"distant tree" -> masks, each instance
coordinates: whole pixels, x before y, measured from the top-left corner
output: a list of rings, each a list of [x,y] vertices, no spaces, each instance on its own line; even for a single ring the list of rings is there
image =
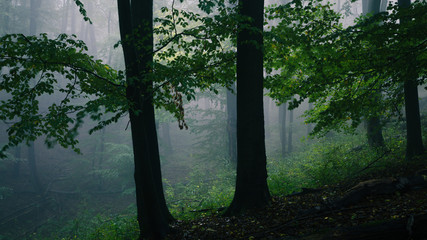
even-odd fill
[[[279,106],[279,116],[280,134],[279,134],[281,145],[281,151],[282,157],[285,157],[286,153],[286,117],[288,109],[287,108],[287,102],[283,103]]]
[[[293,109],[290,109],[289,112],[289,123],[288,140],[288,153],[291,153],[293,150],[293,140],[292,142],[293,136]]]
[[[312,133],[322,136],[331,130],[354,132],[363,119],[380,115],[389,118],[397,115],[404,102],[404,86],[411,82],[417,86],[426,82],[426,44],[425,13],[427,5],[425,0],[417,0],[407,8],[402,8],[396,5],[389,5],[389,10],[369,17],[361,16],[354,25],[344,28],[340,22],[341,17],[331,10],[331,6],[299,1],[267,10],[268,19],[282,19],[277,25],[270,27],[271,31],[266,31],[267,49],[266,64],[267,74],[280,69],[280,75],[269,75],[266,80],[266,86],[270,91],[270,96],[278,100],[283,101],[291,96],[299,96],[291,104],[290,108],[294,108],[309,98],[315,107],[305,113],[307,123],[316,123]],[[422,149],[420,140],[412,143],[408,148]],[[415,122],[407,128],[416,126],[416,138],[420,139],[420,129]],[[371,97],[381,91],[381,100]],[[405,106],[417,108],[416,102]],[[416,97],[416,93],[412,92],[406,96]],[[417,118],[415,113],[407,116]],[[405,82],[408,78],[415,81]]]
[[[225,215],[231,215],[240,213],[251,209],[263,207],[269,204],[270,200],[270,194],[268,189],[267,180],[264,125],[263,106],[263,26],[264,19],[263,16],[264,4],[263,0],[250,1],[248,0],[240,0],[238,5],[241,21],[238,28],[237,37],[237,153],[237,170],[235,194],[231,204],[226,211]]]
[[[382,126],[380,120],[380,116],[376,115],[372,115],[366,120],[368,144],[372,147],[384,147],[384,139],[382,133]],[[386,9],[381,9],[381,0],[363,0],[362,2],[363,14],[367,15],[368,13],[373,15],[378,14],[381,10],[383,11]],[[376,102],[381,100],[381,94],[379,90],[378,90],[372,94],[373,101]],[[365,76],[368,77],[370,76]]]
[[[228,146],[228,150],[230,161],[233,167],[236,168],[237,166],[237,108],[236,89],[235,84],[232,84],[229,91],[228,89],[226,94],[227,108],[227,124]]]

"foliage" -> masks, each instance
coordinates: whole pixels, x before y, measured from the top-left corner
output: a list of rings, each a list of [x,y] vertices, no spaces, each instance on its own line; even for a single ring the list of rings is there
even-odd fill
[[[6,100],[0,100],[0,120],[10,123],[8,130],[9,142],[2,148],[1,152],[23,141],[34,141],[38,136],[46,135],[45,143],[50,146],[57,142],[64,147],[70,147],[78,151],[76,143],[77,128],[82,124],[84,116],[88,115],[94,120],[100,120],[103,112],[114,112],[113,117],[100,122],[94,129],[98,129],[107,124],[116,121],[127,109],[127,104],[124,95],[124,84],[117,72],[101,62],[86,54],[87,48],[83,42],[65,34],[61,34],[55,39],[49,39],[46,34],[42,34],[38,37],[19,34],[9,34],[0,38],[0,91],[5,93]],[[57,102],[48,102],[47,109],[41,108],[41,101],[47,101],[41,97],[55,94],[62,99]],[[59,77],[63,76],[66,81]]]
[[[360,17],[354,26],[344,28],[339,21],[341,16],[331,10],[331,5],[322,5],[320,1],[314,2],[295,1],[294,3],[270,8],[267,12],[267,18],[271,20],[278,19],[279,23],[266,33],[266,71],[272,74],[266,78],[266,86],[270,91],[270,96],[283,103],[293,95],[299,96],[291,103],[290,108],[294,108],[307,98],[315,105],[314,109],[306,113],[307,122],[316,123],[313,133],[323,135],[332,129],[353,132],[363,118],[380,115],[393,115],[401,106],[403,99],[402,83],[413,74],[419,85],[425,82],[427,57],[426,52],[426,1],[416,1],[407,9],[401,9],[396,5],[390,5],[387,12],[370,17]],[[381,99],[370,97],[374,92],[383,92]],[[403,18],[411,19],[408,21],[398,21]],[[272,75],[273,71],[280,73]]]

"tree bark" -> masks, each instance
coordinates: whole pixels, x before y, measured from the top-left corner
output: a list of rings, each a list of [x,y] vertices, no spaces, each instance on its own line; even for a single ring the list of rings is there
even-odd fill
[[[133,0],[131,4],[128,0],[118,0],[120,32],[121,36],[126,68],[127,85],[126,95],[130,105],[129,114],[130,118],[135,170],[134,175],[136,190],[137,212],[137,217],[140,229],[140,239],[146,238],[159,239],[164,238],[170,230],[169,224],[173,219],[166,205],[163,190],[160,166],[160,161],[152,95],[152,89],[153,81],[145,78],[152,68],[153,53],[153,1]],[[142,48],[135,48],[135,41],[142,42]]]
[[[236,89],[235,85],[234,83],[231,87],[234,93],[233,93],[229,90],[227,90],[227,123],[228,145],[228,151],[231,165],[235,168],[237,167],[237,128],[236,124],[237,120],[237,115],[236,106],[237,108]]]
[[[268,189],[266,163],[264,122],[263,101],[263,52],[262,48],[263,44],[263,20],[264,0],[240,0],[238,5],[241,16],[251,19],[246,19],[238,26],[237,41],[237,149],[238,155],[237,170],[235,194],[231,204],[224,215],[235,215],[253,209],[264,207],[270,203],[270,194]]]
[[[286,145],[287,141],[286,128],[286,117],[287,107],[287,103],[283,103],[283,104],[279,106],[279,117],[280,133],[281,151],[282,157],[285,157],[286,155]]]
[[[417,78],[417,69],[413,67],[415,64],[408,63],[408,68],[402,77],[404,82],[404,92],[405,110],[406,122],[407,134],[406,157],[407,160],[412,160],[414,156],[421,155],[424,151],[422,139],[421,124],[419,106],[418,92],[417,85],[418,87]],[[404,8],[408,8],[410,5],[410,0],[398,0],[399,7]],[[400,19],[401,22],[410,21],[410,19],[402,18],[404,19]],[[415,58],[410,58],[409,57],[410,61],[415,61]]]

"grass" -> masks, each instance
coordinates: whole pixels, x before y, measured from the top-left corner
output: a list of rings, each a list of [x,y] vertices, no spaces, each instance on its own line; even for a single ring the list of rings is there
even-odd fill
[[[361,174],[369,174],[386,168],[401,165],[403,160],[405,141],[392,137],[392,132],[386,136],[388,153],[384,155],[384,150],[374,150],[366,146],[364,135],[344,136],[339,136],[333,139],[312,140],[300,147],[298,152],[293,153],[286,157],[272,156],[268,157],[268,184],[272,195],[285,195],[299,191],[303,188],[315,188],[337,183],[350,178],[354,178]],[[189,220],[217,213],[217,209],[227,207],[233,198],[235,173],[229,166],[218,164],[209,179],[205,179],[206,169],[194,167],[187,181],[171,185],[166,178],[164,182],[165,193],[170,211],[177,219]],[[110,217],[99,215],[94,216],[89,213],[84,214],[76,220],[70,221],[60,230],[56,230],[64,240],[73,239],[84,239],[88,240],[103,239],[136,239],[138,234],[138,227],[134,211],[130,210],[128,214]],[[44,239],[34,237],[32,239]]]

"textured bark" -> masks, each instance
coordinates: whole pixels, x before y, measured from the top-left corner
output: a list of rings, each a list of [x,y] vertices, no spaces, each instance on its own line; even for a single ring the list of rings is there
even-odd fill
[[[414,66],[416,65],[409,62],[407,70],[402,77],[404,82],[404,90],[405,112],[406,120],[407,136],[406,155],[406,159],[411,160],[415,156],[422,154],[424,150],[422,139],[421,126],[418,95],[417,70]],[[398,0],[398,5],[403,8],[406,8],[410,6],[410,0]],[[412,61],[416,61],[415,58],[408,58]],[[407,21],[409,19],[401,19],[402,22]]]
[[[263,101],[263,54],[262,49],[263,37],[262,33],[263,29],[263,18],[264,0],[239,0],[239,9],[242,16],[251,18],[251,22],[247,20],[239,24],[237,38],[237,144],[238,158],[235,194],[231,204],[225,214],[228,215],[235,215],[253,209],[265,207],[270,201],[270,195],[267,184],[267,180],[264,124]]]
[[[236,106],[237,108],[236,90],[235,84],[234,83],[231,87],[234,93],[232,93],[229,89],[227,92],[227,123],[228,145],[228,151],[230,159],[230,162],[235,169],[237,166],[237,113]]]
[[[152,0],[145,1],[139,0],[131,3],[127,0],[118,0],[119,18],[120,30],[125,60],[127,83],[128,85],[126,95],[131,105],[129,111],[131,128],[135,170],[134,174],[136,190],[137,212],[137,217],[141,232],[140,239],[146,238],[159,239],[164,238],[170,230],[169,224],[173,219],[167,208],[163,192],[158,144],[153,103],[151,91],[153,83],[149,80],[143,79],[151,70],[153,43],[152,26],[152,12],[153,4]],[[135,48],[134,41],[143,42],[142,48]]]
[[[285,157],[286,153],[287,136],[286,133],[286,117],[287,107],[287,103],[283,103],[283,104],[279,106],[279,115],[280,133],[281,151],[282,157]]]

